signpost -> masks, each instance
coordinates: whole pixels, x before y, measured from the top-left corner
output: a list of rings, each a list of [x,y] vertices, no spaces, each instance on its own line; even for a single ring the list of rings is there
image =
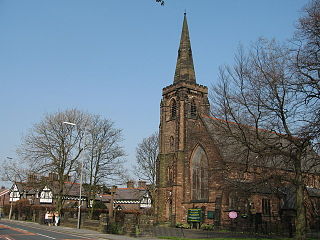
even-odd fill
[[[230,211],[228,215],[231,220],[231,227],[232,231],[235,231],[234,220],[238,217],[238,213],[235,211]]]
[[[202,209],[198,208],[191,208],[193,209],[188,209],[188,213],[187,220],[189,222],[201,222],[202,220]]]

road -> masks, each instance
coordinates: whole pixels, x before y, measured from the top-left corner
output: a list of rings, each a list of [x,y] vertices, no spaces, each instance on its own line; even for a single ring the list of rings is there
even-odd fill
[[[88,240],[101,239],[99,238],[94,238],[86,236],[86,234],[73,232],[70,233],[61,231],[58,227],[50,227],[36,224],[19,222],[13,221],[6,221],[0,220],[0,239],[9,240],[50,240],[54,239],[59,240]]]
[[[147,237],[137,238],[133,238],[128,236],[122,235],[107,234],[101,233],[95,231],[84,229],[79,229],[63,227],[49,226],[31,222],[15,221],[4,219],[0,220],[0,240],[50,240],[54,239],[59,240],[115,240],[138,240],[136,239],[145,240],[158,240],[158,238]]]

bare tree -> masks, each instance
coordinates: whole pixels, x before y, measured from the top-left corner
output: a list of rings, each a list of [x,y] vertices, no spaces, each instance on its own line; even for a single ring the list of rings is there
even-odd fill
[[[304,14],[299,20],[297,26],[297,30],[294,36],[292,49],[294,56],[292,59],[292,63],[293,69],[297,75],[294,83],[297,91],[304,93],[305,101],[306,105],[312,113],[314,113],[309,123],[309,133],[319,137],[320,133],[320,60],[320,0],[311,0],[305,7],[303,12]]]
[[[98,190],[99,185],[106,183],[111,180],[115,180],[124,175],[123,159],[122,158],[125,154],[123,148],[120,144],[122,140],[122,130],[114,128],[114,124],[111,120],[102,119],[99,115],[91,116],[90,124],[86,131],[86,141],[87,145],[85,159],[85,167],[89,177],[88,187],[89,199],[93,199],[93,207],[94,205],[95,196]],[[94,210],[92,207],[90,213],[91,217]]]
[[[45,116],[44,120],[34,126],[29,133],[23,140],[23,142],[18,152],[22,158],[29,163],[31,172],[36,172],[40,174],[51,172],[56,173],[58,176],[57,211],[61,211],[63,204],[63,197],[65,185],[64,183],[70,175],[75,174],[76,170],[79,165],[79,158],[84,148],[83,142],[84,138],[84,134],[83,130],[88,123],[88,115],[75,109],[72,109]],[[71,122],[77,124],[74,126],[64,124],[64,122]]]
[[[29,172],[28,168],[25,166],[23,166],[23,164],[17,160],[13,159],[6,159],[8,160],[4,160],[1,170],[1,180],[4,181],[12,182],[19,181],[23,181],[27,179],[27,175]]]
[[[290,51],[285,47],[273,41],[260,40],[248,53],[240,48],[233,67],[226,66],[220,70],[220,82],[214,89],[214,93],[212,97],[214,115],[224,121],[217,121],[217,127],[228,142],[237,146],[238,151],[247,152],[246,156],[255,155],[246,164],[257,164],[261,166],[288,170],[295,173],[286,175],[286,180],[295,186],[296,192],[296,239],[305,239],[306,223],[306,211],[304,203],[305,185],[304,174],[319,170],[320,161],[318,155],[312,154],[311,145],[314,138],[305,132],[306,127],[309,123],[310,114],[304,103],[302,93],[291,88],[292,82],[296,81],[290,67],[292,61]]]
[[[311,0],[304,9],[304,15],[299,19],[296,32],[293,40],[297,47],[295,50],[296,57],[294,61],[296,69],[300,75],[299,76],[300,83],[306,95],[307,100],[317,98],[319,101],[320,97],[320,83],[319,79],[320,75],[320,0]]]
[[[150,137],[148,137],[143,139],[136,149],[136,157],[137,165],[135,168],[135,172],[138,178],[145,180],[146,180],[153,186],[155,185],[156,179],[156,162],[158,154],[159,143],[159,139],[158,132],[153,133]]]
[[[156,2],[161,4],[163,6],[165,3],[165,1],[163,0],[156,0]]]

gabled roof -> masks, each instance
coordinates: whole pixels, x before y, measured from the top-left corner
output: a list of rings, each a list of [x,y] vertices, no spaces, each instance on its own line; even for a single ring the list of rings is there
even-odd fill
[[[71,182],[65,182],[64,184],[63,195],[74,196],[79,196],[80,194],[80,185],[79,183]],[[43,186],[41,190],[45,187],[46,187],[50,188],[53,192],[53,194],[58,194],[59,189],[58,186],[58,182],[53,182],[49,183],[44,186]],[[85,192],[82,186],[82,196],[85,196]]]
[[[115,193],[113,197],[113,200],[124,200],[141,201],[144,196],[149,195],[148,190],[147,190],[143,188],[117,188]],[[112,195],[110,194],[104,194],[102,195],[98,195],[97,200],[100,199],[103,201],[108,202],[112,199]]]
[[[141,200],[146,193],[147,193],[147,191],[146,189],[132,188],[118,188],[114,196],[115,199],[118,200]]]
[[[35,192],[40,190],[41,186],[41,184],[37,183],[39,184],[34,183],[22,182],[15,182],[15,183],[12,187],[15,185],[17,186],[19,193],[34,194],[35,194]]]
[[[253,127],[239,124],[203,115],[201,118],[208,132],[214,143],[219,148],[219,152],[224,162],[229,163],[246,164],[249,166],[253,166],[268,167],[287,170],[292,170],[294,167],[292,161],[288,161],[288,156],[273,153],[274,149],[281,149],[288,152],[295,147],[290,141],[286,139],[286,136],[275,132],[263,129],[257,129]],[[304,169],[311,168],[316,172],[316,171],[320,172],[320,161],[318,166],[313,166],[312,163],[314,153],[310,148],[310,151],[304,159]],[[253,149],[258,147],[263,148],[263,153],[250,151],[248,147],[245,143],[245,141],[250,142]],[[261,139],[258,140],[257,133]],[[241,136],[237,138],[233,136]],[[245,134],[245,140],[243,137]]]
[[[41,191],[46,187],[53,191],[53,194],[58,194],[58,182],[54,181],[52,182],[43,183],[41,182],[37,183],[21,182],[16,182],[15,184],[17,187],[19,192],[21,193],[25,193],[31,195],[36,194],[36,192],[40,192]],[[80,190],[80,183],[66,182],[64,184],[64,189],[63,193],[64,195],[75,196],[79,196]],[[85,196],[85,193],[82,187],[82,196]]]

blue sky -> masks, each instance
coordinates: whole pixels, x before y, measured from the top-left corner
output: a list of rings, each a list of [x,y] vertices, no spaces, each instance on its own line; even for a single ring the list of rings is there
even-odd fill
[[[117,128],[123,129],[124,140],[123,144],[127,153],[128,167],[135,162],[135,147],[143,138],[148,136],[158,129],[159,121],[159,108],[162,88],[172,83],[175,68],[184,10],[187,14],[197,80],[199,84],[210,86],[216,82],[219,66],[232,63],[234,54],[240,43],[247,47],[260,37],[275,38],[282,41],[290,38],[294,31],[294,24],[301,14],[301,9],[309,1],[305,0],[167,0],[163,7],[151,0],[0,0],[0,164],[7,156],[17,158],[15,151],[21,142],[21,137],[25,135],[34,124],[40,122],[46,114],[73,108],[101,115],[114,121]]]

